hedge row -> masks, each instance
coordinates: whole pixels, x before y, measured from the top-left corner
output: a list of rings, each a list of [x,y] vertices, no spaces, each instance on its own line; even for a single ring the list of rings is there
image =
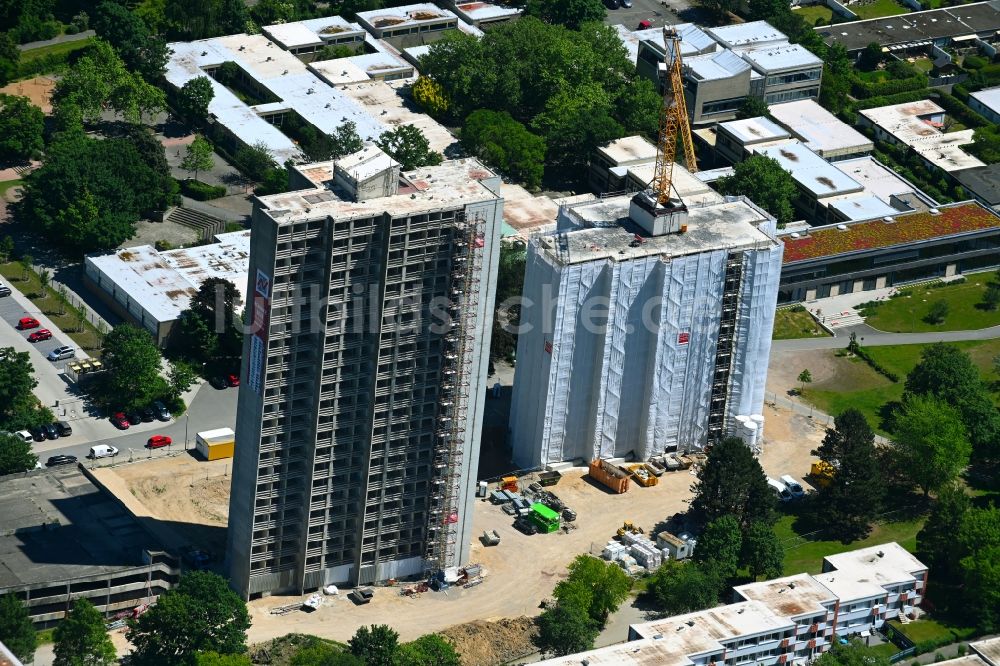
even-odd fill
[[[917,90],[925,91],[928,86],[928,79],[926,75],[920,74],[909,78],[872,83],[853,77],[851,81],[851,87],[852,95],[859,98],[867,98],[892,95],[905,92]]]
[[[991,123],[985,118],[974,111],[964,103],[954,96],[943,92],[939,92],[937,103],[950,115],[957,119],[968,127],[972,128],[989,126]]]
[[[879,96],[857,101],[852,107],[856,110],[861,110],[878,107],[919,101],[928,98],[928,90],[921,89],[903,92],[887,96]]]
[[[862,345],[854,345],[853,353],[867,363],[873,370],[882,375],[894,383],[898,383],[900,379],[899,375],[886,368],[880,364],[872,357]]]
[[[180,185],[182,193],[187,196],[198,201],[205,201],[222,197],[226,195],[227,191],[224,186],[215,186],[207,184],[197,180],[189,179],[178,181]]]

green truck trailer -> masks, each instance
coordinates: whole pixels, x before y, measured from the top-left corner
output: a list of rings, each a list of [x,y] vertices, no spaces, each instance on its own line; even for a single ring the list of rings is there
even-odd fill
[[[558,531],[560,526],[560,515],[542,503],[534,503],[531,508],[530,518],[538,527],[541,532],[546,533],[550,533]]]

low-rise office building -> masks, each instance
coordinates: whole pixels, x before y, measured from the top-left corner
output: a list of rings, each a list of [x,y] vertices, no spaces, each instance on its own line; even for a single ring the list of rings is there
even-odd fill
[[[770,105],[768,111],[772,119],[807,147],[821,157],[831,162],[868,155],[874,148],[873,142],[848,124],[843,122],[812,99],[794,101]]]
[[[718,155],[734,165],[750,156],[758,147],[787,142],[791,137],[788,131],[767,117],[756,117],[752,118],[722,122],[715,127],[715,149]]]
[[[953,174],[953,178],[967,191],[970,196],[985,205],[1000,210],[1000,163],[995,163],[982,167],[976,167],[962,170]]]
[[[786,230],[781,236],[785,248],[778,295],[778,303],[795,302],[881,288],[1000,266],[1000,215],[977,202],[969,201],[916,212],[794,231]]]
[[[971,93],[968,102],[969,107],[993,123],[1000,124],[1000,86],[998,86]]]
[[[654,163],[656,159],[657,147],[642,136],[637,135],[617,139],[597,149],[591,160],[588,176],[589,184],[593,192],[599,194],[623,192],[627,190],[626,178],[630,167]]]

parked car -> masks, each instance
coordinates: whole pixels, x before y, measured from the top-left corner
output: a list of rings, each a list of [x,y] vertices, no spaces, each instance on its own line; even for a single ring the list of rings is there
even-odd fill
[[[86,457],[90,459],[94,459],[117,456],[119,452],[118,448],[108,445],[96,445],[92,447]]]
[[[238,387],[240,384],[240,380],[238,375],[234,374],[229,374],[226,378],[226,382],[229,387]]]
[[[651,29],[653,27],[651,20],[641,20],[638,25],[638,29],[641,30]]]
[[[116,412],[111,417],[111,421],[118,429],[125,430],[129,429],[130,425],[129,421],[125,414],[121,412]]]
[[[40,325],[39,321],[35,318],[31,317],[24,317],[18,320],[17,329],[24,330],[38,328]]]
[[[792,495],[785,485],[769,477],[768,476],[767,482],[774,492],[777,498],[782,502],[786,502],[792,499]]]
[[[4,297],[8,296],[12,293],[10,288],[2,282],[0,282],[0,297]]]
[[[604,3],[607,8],[611,10],[617,10],[620,6],[619,0],[604,0]]]
[[[34,441],[39,442],[44,441],[46,438],[45,430],[43,426],[35,426],[30,428],[30,432]]]
[[[65,437],[72,435],[72,428],[70,424],[66,421],[60,421],[55,424],[60,436]]]
[[[169,411],[164,404],[160,401],[155,401],[153,404],[153,409],[155,413],[156,417],[159,421],[170,421],[171,415]]]
[[[127,412],[126,417],[130,425],[136,425],[142,422],[142,414],[138,411],[132,411],[128,413]]]
[[[154,410],[151,406],[142,409],[140,413],[141,414],[142,422],[152,422],[155,418],[156,415]]]
[[[539,530],[535,522],[526,516],[519,516],[513,523],[514,528],[529,536],[537,534]]]
[[[33,437],[32,433],[28,430],[21,430],[14,433],[16,437],[20,437],[25,443],[33,443]]]
[[[58,439],[60,435],[57,427],[54,423],[50,423],[43,426],[42,428],[44,432],[47,439],[52,440]]]
[[[55,362],[56,361],[67,359],[75,357],[75,349],[69,346],[60,346],[50,352],[47,356],[48,360]]]
[[[169,436],[159,435],[150,436],[146,446],[151,449],[165,447],[172,444],[172,440]]]
[[[52,335],[51,331],[47,329],[40,329],[30,334],[27,338],[29,342],[34,343],[51,339]]]
[[[781,475],[780,480],[791,494],[793,498],[801,498],[805,493],[803,488],[791,475]]]
[[[46,466],[49,467],[77,463],[77,457],[72,455],[58,455],[47,458]]]
[[[632,8],[633,6],[633,0],[620,0],[620,3],[622,7],[627,8]]]

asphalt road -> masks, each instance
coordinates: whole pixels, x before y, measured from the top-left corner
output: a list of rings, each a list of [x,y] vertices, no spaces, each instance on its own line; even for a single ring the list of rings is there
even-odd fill
[[[667,23],[676,24],[691,22],[697,22],[698,15],[701,10],[693,6],[691,0],[665,0],[666,6],[659,0],[633,0],[633,8],[622,7],[614,10],[607,10],[606,24],[611,25],[621,24],[631,30],[637,29],[640,21],[649,20],[653,27],[661,27]]]

